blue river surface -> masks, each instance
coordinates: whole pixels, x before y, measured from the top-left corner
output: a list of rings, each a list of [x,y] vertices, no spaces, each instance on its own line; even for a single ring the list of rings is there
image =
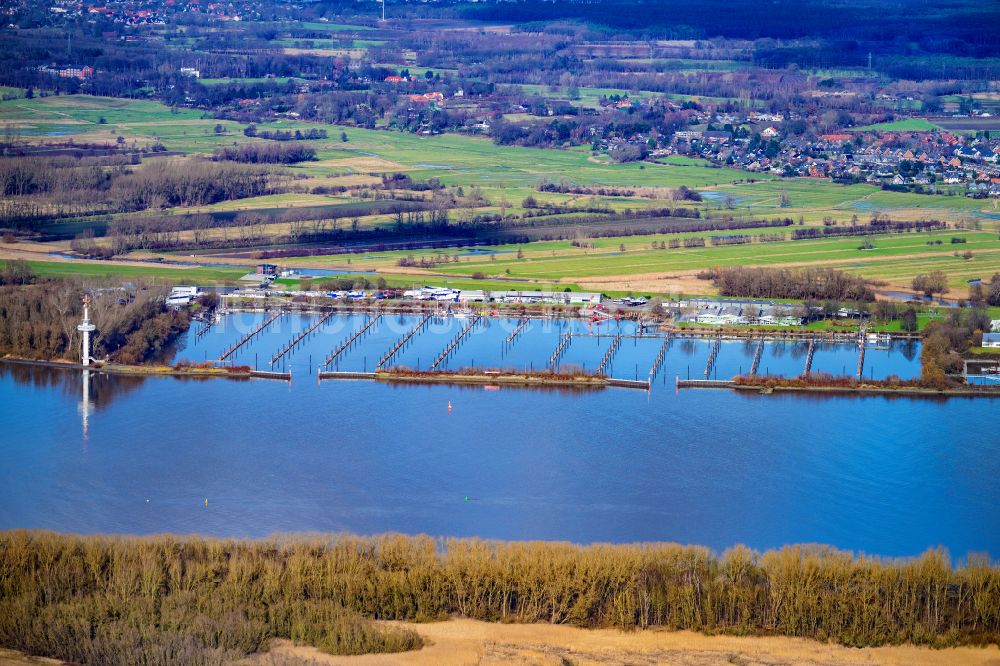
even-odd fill
[[[388,384],[382,382],[315,379],[320,361],[366,318],[354,315],[326,334],[320,329],[289,355],[294,381],[140,378],[89,373],[85,390],[83,372],[0,363],[0,528],[39,528],[78,533],[189,533],[254,538],[284,532],[418,533],[520,540],[563,540],[581,543],[663,541],[705,545],[720,551],[739,542],[761,550],[794,543],[821,543],[877,555],[908,556],[942,545],[957,559],[975,551],[1000,556],[1000,399],[945,399],[740,394],[723,390],[674,390],[674,376],[704,372],[709,341],[673,341],[650,391],[614,388],[587,391]],[[564,331],[588,332],[584,324],[569,321],[546,333],[527,329],[506,354],[512,365],[543,364]],[[401,319],[365,335],[370,345],[350,348],[340,369],[369,368],[413,322]],[[493,322],[441,366],[471,365],[500,348],[513,326]],[[617,354],[615,376],[644,378],[661,342],[626,338]],[[303,317],[250,344],[237,361],[260,365],[313,319]],[[229,321],[195,341],[193,331],[177,351],[177,358],[215,357],[243,328],[224,336]],[[429,363],[457,331],[430,329],[400,353],[413,365]],[[612,338],[575,337],[565,356],[577,363],[598,363]],[[731,375],[749,365],[753,347],[725,341],[716,363]],[[799,368],[803,353],[778,345],[765,351],[763,363]],[[852,372],[849,350],[823,350],[815,362]],[[886,350],[880,363],[900,369],[912,366],[913,352]],[[527,354],[536,335],[540,355]]]

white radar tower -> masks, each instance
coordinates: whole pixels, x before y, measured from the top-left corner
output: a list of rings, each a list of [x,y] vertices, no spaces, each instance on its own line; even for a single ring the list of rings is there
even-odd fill
[[[82,334],[81,364],[89,367],[91,358],[90,349],[90,333],[96,330],[96,326],[91,323],[89,319],[89,296],[85,294],[83,298],[84,309],[83,314],[83,319],[77,328]]]

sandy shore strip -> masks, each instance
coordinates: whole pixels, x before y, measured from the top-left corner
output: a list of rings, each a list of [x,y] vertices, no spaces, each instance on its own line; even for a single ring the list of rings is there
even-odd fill
[[[310,648],[295,646],[288,641],[278,641],[273,647],[274,656],[294,656],[316,664],[383,666],[454,666],[516,664],[594,666],[668,664],[682,666],[816,666],[942,666],[960,664],[968,666],[1000,666],[1000,650],[995,646],[984,648],[965,647],[936,650],[924,647],[900,646],[857,649],[800,638],[710,636],[688,631],[653,630],[626,632],[608,629],[583,629],[561,625],[489,623],[464,619],[425,624],[387,623],[416,630],[429,645],[418,651],[389,655],[369,655],[354,657],[334,657]],[[267,663],[268,656],[261,655],[250,662]]]

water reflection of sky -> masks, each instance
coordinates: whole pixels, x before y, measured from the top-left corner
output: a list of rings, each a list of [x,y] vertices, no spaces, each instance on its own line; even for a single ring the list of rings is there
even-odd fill
[[[761,548],[811,541],[886,555],[912,555],[941,543],[957,556],[973,551],[1000,553],[1000,491],[995,481],[1000,471],[993,398],[935,400],[880,397],[745,395],[727,391],[675,391],[672,380],[690,357],[693,369],[708,356],[706,341],[672,340],[664,376],[649,392],[619,389],[568,392],[512,388],[390,385],[367,381],[318,381],[299,374],[290,382],[115,377],[92,373],[88,440],[81,439],[81,372],[0,366],[0,528],[29,527],[88,533],[198,533],[250,537],[290,531],[401,532],[497,538],[624,542],[658,540],[703,544],[719,550],[738,542]],[[628,377],[658,349],[642,340],[622,343],[614,374]],[[314,355],[341,340],[358,319],[331,335],[317,334]],[[720,358],[746,362],[746,345],[725,341]],[[493,326],[480,338],[487,349],[501,336]],[[557,333],[550,332],[536,349],[545,357]],[[781,358],[794,368],[801,362],[787,345]],[[302,323],[288,322],[276,342]],[[385,348],[365,345],[371,355]]]
[[[514,317],[485,318],[469,331],[438,368],[451,370],[467,367],[545,369],[563,334],[574,335],[557,362],[557,367],[596,370],[617,333],[625,337],[604,371],[611,376],[624,379],[647,378],[664,338],[635,338],[635,322],[608,322],[598,324],[576,319],[532,319],[511,344],[504,343],[521,321]],[[332,317],[271,367],[270,359],[289,342],[312,325],[320,315],[285,314],[230,357],[232,364],[309,374],[369,320],[368,314],[339,314]],[[711,367],[707,365],[714,340],[682,337],[671,341],[661,371],[665,375],[696,379],[705,378],[707,369],[711,378],[727,379],[750,370],[758,342],[724,339]],[[386,352],[421,321],[422,316],[386,314],[327,368],[342,371],[372,370]],[[174,359],[202,362],[218,358],[230,346],[270,317],[264,313],[232,313],[200,337],[190,331],[179,344]],[[462,316],[433,317],[386,365],[427,369],[471,320]],[[919,342],[896,341],[883,349],[870,344],[865,356],[865,376],[881,379],[894,375],[906,380],[920,376]],[[802,374],[809,343],[801,341],[765,341],[758,373],[791,377]],[[858,347],[850,343],[818,343],[811,370],[827,374],[855,376],[858,363]]]

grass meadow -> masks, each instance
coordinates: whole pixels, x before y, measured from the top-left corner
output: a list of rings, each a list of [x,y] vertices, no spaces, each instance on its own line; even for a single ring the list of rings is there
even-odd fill
[[[961,291],[969,278],[988,277],[1000,269],[1000,246],[995,202],[956,196],[925,195],[884,191],[866,184],[844,186],[817,179],[786,179],[716,167],[702,160],[674,156],[653,162],[615,164],[594,156],[585,146],[560,151],[495,145],[488,138],[450,134],[434,136],[283,120],[266,125],[269,130],[327,128],[328,139],[305,142],[317,150],[317,160],[283,168],[300,191],[226,202],[194,209],[171,209],[175,212],[259,211],[357,202],[350,194],[310,194],[311,186],[361,186],[380,182],[382,173],[404,172],[416,179],[438,178],[446,185],[481,191],[487,202],[472,212],[522,214],[524,197],[565,206],[605,205],[615,211],[680,205],[699,208],[704,216],[787,217],[814,226],[828,216],[841,221],[883,213],[903,219],[939,219],[986,229],[981,232],[955,231],[969,241],[952,249],[948,231],[941,246],[927,246],[924,234],[875,238],[875,250],[859,251],[860,238],[848,238],[667,250],[651,249],[651,243],[709,233],[593,240],[594,249],[573,248],[568,241],[532,243],[493,257],[466,257],[432,271],[414,270],[401,279],[399,269],[386,276],[394,280],[424,280],[429,273],[464,284],[475,273],[484,273],[496,284],[516,284],[522,280],[565,284],[588,278],[636,274],[692,272],[718,265],[756,264],[773,266],[824,263],[904,287],[916,273],[939,269],[948,271],[952,288]],[[244,137],[240,123],[215,120],[191,109],[172,109],[157,102],[74,95],[0,101],[0,124],[11,124],[26,142],[63,141],[114,143],[120,135],[128,144],[147,145],[160,140],[169,150],[203,156],[222,146],[262,140]],[[706,193],[703,203],[683,203],[640,196],[607,197],[537,192],[535,187],[541,178],[564,179],[578,185],[647,188],[662,192],[684,185]],[[40,263],[40,273],[98,275],[148,271],[172,277],[177,269],[103,264]],[[353,265],[381,271],[395,265],[401,256],[432,252],[380,252],[352,256]],[[343,255],[286,260],[289,265],[343,265]],[[370,215],[359,218],[361,228],[393,224],[392,215]],[[210,269],[198,279],[214,282],[230,279],[231,275]],[[595,88],[580,91],[593,97],[626,92]],[[953,249],[973,251],[973,259],[954,257]],[[286,225],[276,224],[268,228],[282,234]],[[525,258],[517,261],[516,250],[523,249]]]

